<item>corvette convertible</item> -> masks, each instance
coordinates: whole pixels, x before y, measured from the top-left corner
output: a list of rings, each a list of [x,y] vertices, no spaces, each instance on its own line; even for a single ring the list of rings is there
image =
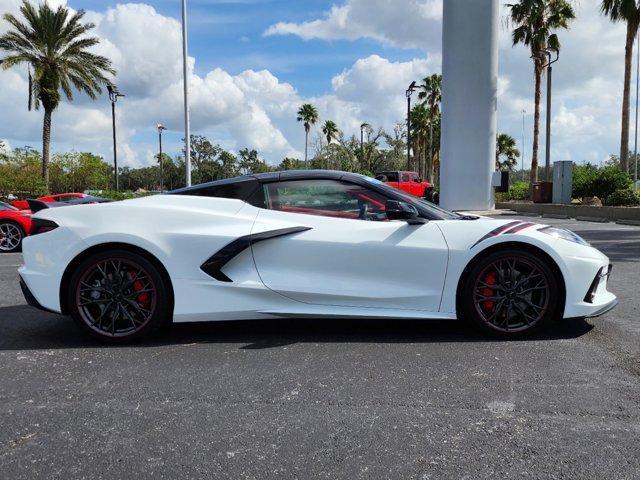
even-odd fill
[[[571,231],[518,220],[491,219],[452,213],[365,176],[335,171],[290,171],[245,176],[189,187],[160,195],[120,202],[41,210],[32,218],[34,234],[23,241],[24,264],[19,270],[21,287],[28,303],[39,308],[68,315],[87,333],[115,343],[141,338],[171,322],[274,318],[322,318],[465,319],[488,333],[504,337],[524,335],[562,318],[598,316],[614,307],[617,298],[606,289],[611,267],[608,258]]]

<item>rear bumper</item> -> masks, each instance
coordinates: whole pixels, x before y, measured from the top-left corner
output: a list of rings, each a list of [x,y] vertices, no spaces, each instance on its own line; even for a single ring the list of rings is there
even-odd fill
[[[43,307],[38,301],[32,293],[27,285],[20,275],[19,283],[24,297],[28,305],[50,313],[58,313],[53,310]]]

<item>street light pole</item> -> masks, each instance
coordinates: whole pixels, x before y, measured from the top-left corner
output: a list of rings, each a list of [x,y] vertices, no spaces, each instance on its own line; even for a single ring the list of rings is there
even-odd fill
[[[559,55],[559,51],[554,51],[557,57],[553,60],[551,59],[552,55],[552,51],[547,50],[544,54],[548,55],[548,63],[542,68],[547,67],[547,97],[546,120],[546,136],[545,159],[545,181],[549,183],[550,163],[551,127],[552,82],[552,64],[558,61]]]
[[[526,149],[525,140],[525,118],[526,110],[522,108],[521,114],[522,112],[522,149],[521,170],[522,180],[524,180],[524,172],[525,152],[525,147]]]
[[[637,44],[636,48],[637,52],[636,79],[636,94],[635,117],[635,135],[634,158],[634,190],[637,190],[638,174],[638,101],[640,82],[640,36],[637,35]]]
[[[410,119],[411,111],[411,96],[413,92],[416,88],[416,83],[414,80],[409,86],[406,91],[407,105],[407,170],[411,170],[411,159],[410,155],[411,149],[411,117]]]
[[[188,69],[187,67],[188,55],[187,36],[188,38],[186,0],[182,0],[182,38],[183,60],[183,80],[184,102],[185,156],[185,164],[186,186],[191,186],[191,168],[190,145],[190,119],[188,93]]]
[[[119,97],[124,97],[125,95],[119,92],[119,91],[115,85],[109,84],[107,87],[109,98],[111,102],[112,118],[112,127],[113,147],[114,167],[115,189],[117,191],[119,191],[119,179],[118,175],[117,154],[116,122],[115,111],[115,105],[117,102]]]
[[[157,128],[159,136],[159,151],[160,173],[160,192],[162,193],[164,188],[163,165],[162,139],[162,132],[167,129],[161,124],[157,124]]]

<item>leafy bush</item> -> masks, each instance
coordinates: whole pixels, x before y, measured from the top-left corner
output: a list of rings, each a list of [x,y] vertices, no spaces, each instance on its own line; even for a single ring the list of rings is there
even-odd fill
[[[628,174],[624,173],[615,166],[605,166],[600,168],[590,164],[575,166],[573,172],[573,197],[591,197],[596,196],[606,201],[608,196],[619,190],[626,190],[633,184]]]
[[[91,192],[93,195],[104,198],[110,199],[116,201],[131,199],[155,194],[153,192],[141,193],[137,193],[129,191],[102,190],[100,191],[95,191]]]
[[[617,190],[608,196],[606,200],[606,205],[617,206],[629,206],[640,205],[640,195],[632,190],[630,187],[626,189],[621,189]]]
[[[518,181],[511,185],[508,192],[495,192],[495,198],[496,202],[503,202],[510,201],[525,200],[529,198],[529,183],[525,181]]]
[[[529,182],[523,181],[517,181],[510,187],[508,192],[508,196],[510,200],[524,200],[529,198],[530,186]]]

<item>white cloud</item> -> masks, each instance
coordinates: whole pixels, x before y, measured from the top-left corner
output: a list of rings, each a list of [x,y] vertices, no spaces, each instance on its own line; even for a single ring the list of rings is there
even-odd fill
[[[343,39],[352,40],[360,38],[371,38],[392,46],[419,48],[429,45],[437,46],[440,42],[440,24],[442,16],[442,0],[406,0],[401,2],[385,0],[349,0],[344,4],[339,6],[335,5],[325,14],[324,18],[301,23],[280,22],[270,27],[263,33],[267,36],[276,35],[296,35],[306,40],[312,39],[335,40]]]

